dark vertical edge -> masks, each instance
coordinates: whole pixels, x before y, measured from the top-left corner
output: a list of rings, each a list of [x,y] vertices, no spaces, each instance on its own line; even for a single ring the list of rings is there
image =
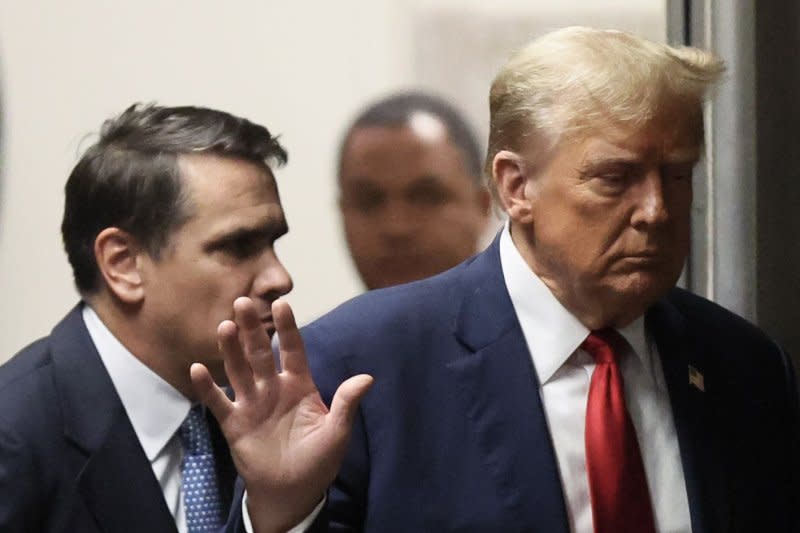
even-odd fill
[[[793,357],[796,368],[800,367],[800,55],[800,3],[795,0],[773,0],[758,3],[756,9],[756,76],[757,88],[756,111],[758,135],[757,144],[758,161],[757,200],[758,223],[757,227],[758,249],[757,254],[758,289],[757,298],[759,325],[778,341]]]

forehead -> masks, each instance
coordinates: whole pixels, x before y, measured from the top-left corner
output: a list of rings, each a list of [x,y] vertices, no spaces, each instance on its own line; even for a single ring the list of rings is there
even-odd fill
[[[418,175],[436,175],[462,177],[466,174],[462,152],[450,140],[445,126],[431,115],[424,114],[406,125],[394,127],[378,126],[357,127],[349,135],[342,154],[340,174],[343,180],[350,178],[409,178]]]
[[[184,196],[196,207],[224,207],[226,203],[248,199],[279,202],[276,184],[273,176],[267,165],[259,165],[250,161],[208,154],[183,154],[178,157],[178,165]]]
[[[679,120],[652,120],[642,125],[628,125],[624,124],[588,129],[573,139],[565,139],[555,148],[559,148],[563,145],[579,146],[583,156],[587,158],[603,156],[638,159],[650,159],[683,161],[695,161],[699,158],[702,148],[702,125],[698,125],[694,120]]]
[[[269,224],[286,224],[274,178],[267,167],[245,160],[202,154],[180,155],[178,161],[188,217],[185,228],[190,227],[211,234],[221,233],[240,227],[253,227]]]

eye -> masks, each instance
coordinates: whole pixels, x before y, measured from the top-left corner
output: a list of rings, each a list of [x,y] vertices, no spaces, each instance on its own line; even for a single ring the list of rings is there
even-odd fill
[[[408,197],[411,203],[421,206],[437,206],[443,204],[448,198],[445,192],[439,188],[426,187],[410,191]]]
[[[374,187],[366,185],[362,185],[357,187],[352,187],[343,192],[342,201],[344,207],[358,211],[365,214],[370,214],[380,209],[385,202],[385,195],[383,191]]]
[[[256,255],[265,247],[269,244],[264,236],[245,235],[234,238],[224,243],[221,249],[233,257],[239,259],[246,259]]]
[[[614,170],[600,173],[595,176],[593,181],[595,182],[598,190],[601,194],[605,194],[612,195],[621,193],[627,188],[633,176],[631,172],[620,170]]]
[[[228,236],[210,245],[209,251],[223,254],[225,256],[236,261],[240,261],[247,260],[260,254],[265,250],[273,246],[277,236],[268,231],[243,231]]]
[[[356,194],[352,201],[352,206],[358,210],[364,212],[370,212],[376,210],[383,202],[383,195],[375,193],[365,192],[367,193],[362,193]]]
[[[662,170],[662,174],[665,179],[676,181],[688,181],[692,179],[694,165],[689,165],[682,164],[678,165],[666,165]]]
[[[624,185],[627,181],[628,178],[626,174],[622,173],[609,173],[598,176],[603,181],[608,185],[613,186]]]
[[[441,183],[438,179],[430,177],[413,185],[406,193],[407,200],[413,205],[420,207],[438,207],[448,202],[452,196],[451,192],[445,187]]]
[[[640,176],[642,171],[641,167],[637,162],[625,161],[601,161],[588,164],[580,171],[581,178],[586,181],[593,191],[600,195],[607,196],[616,196],[622,194],[630,185],[634,181]]]

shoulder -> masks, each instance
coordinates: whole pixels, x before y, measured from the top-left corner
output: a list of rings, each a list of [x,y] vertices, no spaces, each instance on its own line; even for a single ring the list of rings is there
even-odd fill
[[[780,346],[755,324],[715,303],[684,290],[674,288],[665,300],[680,314],[685,335],[697,349],[704,362],[725,378],[729,385],[746,390],[768,390],[776,394],[785,393],[791,395],[796,394],[794,373],[790,359]]]
[[[44,494],[43,484],[45,479],[52,480],[52,475],[60,469],[57,450],[63,439],[63,428],[61,408],[55,386],[54,369],[49,345],[50,339],[44,338],[33,343],[22,350],[0,368],[0,498],[6,502],[6,511],[11,510],[15,513],[24,513],[31,509],[34,502],[41,502]]]
[[[32,343],[21,350],[0,367],[0,412],[8,411],[10,401],[13,406],[19,397],[22,401],[30,400],[37,401],[37,394],[52,384],[52,375],[53,369],[49,337],[45,337]]]
[[[17,531],[38,529],[41,525],[42,513],[49,514],[51,510],[49,496],[57,487],[59,472],[66,468],[62,451],[63,429],[61,408],[56,391],[50,339],[46,337],[29,345],[0,367],[0,499],[3,503],[0,513],[0,523]]]
[[[51,444],[57,441],[63,429],[63,405],[61,390],[66,383],[75,388],[86,388],[88,378],[86,360],[81,358],[85,342],[91,344],[81,317],[80,306],[76,306],[55,326],[49,335],[33,342],[21,350],[0,367],[0,426],[7,434],[12,433],[30,443]]]
[[[329,395],[347,377],[360,373],[368,373],[381,382],[383,388],[397,380],[415,381],[426,366],[419,360],[445,357],[455,349],[453,331],[459,304],[460,266],[434,277],[412,283],[369,292],[350,300],[302,329],[308,359],[316,384]]]
[[[374,341],[386,342],[390,339],[405,337],[447,326],[449,319],[457,312],[459,297],[459,276],[463,265],[436,276],[412,283],[367,292],[348,301],[303,328],[303,336],[313,343],[320,340],[362,344]]]
[[[693,335],[706,337],[714,343],[719,343],[736,346],[759,346],[764,349],[777,349],[776,345],[772,339],[757,326],[744,318],[714,302],[685,290],[676,288],[670,291],[666,299],[668,303],[675,307],[684,318],[686,327]]]
[[[50,347],[50,336],[36,341],[20,351],[0,367],[0,427],[13,428],[20,430],[46,425],[46,420],[59,411],[59,407],[55,387],[54,367]]]

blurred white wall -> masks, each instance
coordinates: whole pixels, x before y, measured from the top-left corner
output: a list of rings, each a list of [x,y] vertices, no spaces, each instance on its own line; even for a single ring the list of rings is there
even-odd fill
[[[295,1],[234,0],[224,3],[207,0],[112,2],[101,0],[0,0],[0,78],[4,120],[0,211],[0,362],[48,330],[77,300],[59,235],[64,183],[79,154],[86,135],[97,131],[101,122],[136,101],[155,101],[169,105],[194,104],[220,108],[264,124],[280,135],[291,156],[287,166],[276,173],[291,232],[278,243],[278,251],[296,281],[290,299],[301,323],[308,321],[362,290],[347,255],[335,206],[334,160],[340,134],[354,113],[368,100],[400,87],[426,86],[458,101],[484,136],[487,124],[486,97],[493,73],[514,48],[548,29],[571,24],[625,28],[662,41],[666,35],[664,0],[492,0],[381,0]]]

